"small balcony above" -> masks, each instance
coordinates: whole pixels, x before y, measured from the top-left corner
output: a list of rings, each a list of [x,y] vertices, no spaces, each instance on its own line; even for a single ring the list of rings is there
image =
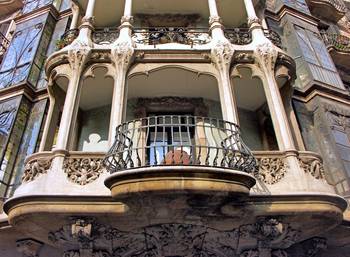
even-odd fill
[[[321,18],[332,21],[336,22],[340,20],[346,13],[347,9],[343,2],[340,0],[307,0],[310,9],[312,13]]]
[[[179,115],[163,115],[138,119],[121,124],[117,129],[115,142],[103,162],[112,175],[105,180],[105,184],[111,189],[113,197],[125,197],[134,193],[163,192],[170,190],[174,192],[194,192],[202,194],[210,194],[210,192],[220,195],[230,193],[247,194],[256,181],[248,173],[254,172],[257,168],[256,160],[241,138],[238,126],[229,122],[213,118]],[[207,186],[210,181],[211,187]]]
[[[326,31],[322,31],[321,34],[326,45],[336,65],[348,69],[348,68],[350,64],[350,38],[346,36],[337,34],[333,34],[329,33]]]

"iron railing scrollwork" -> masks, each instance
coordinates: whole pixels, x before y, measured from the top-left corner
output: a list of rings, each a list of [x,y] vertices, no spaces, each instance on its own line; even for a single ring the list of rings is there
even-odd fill
[[[117,39],[119,35],[119,29],[117,28],[113,28],[105,27],[107,28],[96,29],[93,31],[92,36],[92,41],[97,44],[110,44],[117,40]]]
[[[350,38],[346,36],[338,34],[330,33],[324,30],[325,31],[321,31],[321,34],[324,41],[327,47],[331,47],[338,51],[350,53]]]
[[[269,39],[274,45],[280,48],[282,48],[282,40],[280,36],[277,32],[270,29],[265,29],[264,31],[265,37]]]
[[[250,30],[248,29],[250,28],[231,28],[229,29],[225,29],[224,32],[225,36],[232,44],[239,45],[244,45],[248,44],[252,42],[252,35]]]
[[[169,43],[176,43],[188,45],[197,45],[206,44],[210,42],[211,38],[207,28],[198,28],[176,27],[149,27],[147,28],[135,28],[133,36],[134,41],[139,44],[152,45],[164,44]]]
[[[252,173],[257,169],[257,162],[248,148],[241,139],[239,127],[232,123],[214,118],[178,115],[165,115],[137,119],[122,124],[117,127],[115,142],[107,154],[104,160],[104,165],[111,173],[134,168],[170,165],[191,166],[202,166],[223,168],[227,168]]]

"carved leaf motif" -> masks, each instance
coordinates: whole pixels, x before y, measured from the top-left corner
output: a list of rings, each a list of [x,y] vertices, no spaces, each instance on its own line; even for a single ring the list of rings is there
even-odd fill
[[[258,163],[259,167],[258,171],[255,173],[255,177],[268,184],[274,184],[280,181],[284,176],[287,170],[287,165],[283,159],[281,158],[260,158],[262,159],[258,159]]]
[[[259,253],[258,250],[254,250],[256,249],[252,250],[247,250],[241,253],[240,256],[241,257],[259,257]]]
[[[299,160],[300,166],[305,172],[310,174],[317,179],[324,179],[325,177],[325,173],[323,164],[319,159],[307,158],[300,158]]]
[[[65,160],[64,166],[64,170],[67,175],[69,180],[74,183],[81,185],[85,185],[90,183],[96,180],[104,171],[103,162],[103,158],[69,158]]]
[[[42,174],[46,174],[48,170],[49,170],[51,166],[52,160],[51,158],[47,159],[45,158],[41,158],[39,159],[35,159],[28,162],[25,166],[24,173],[22,177],[22,182],[28,182],[32,181],[40,175]]]

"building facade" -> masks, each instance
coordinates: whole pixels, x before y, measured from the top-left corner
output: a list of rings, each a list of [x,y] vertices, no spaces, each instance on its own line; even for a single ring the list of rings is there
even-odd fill
[[[0,0],[0,257],[57,257],[217,257],[350,257],[350,217],[347,205],[350,195],[350,14],[350,2],[343,0],[191,0],[149,0]]]

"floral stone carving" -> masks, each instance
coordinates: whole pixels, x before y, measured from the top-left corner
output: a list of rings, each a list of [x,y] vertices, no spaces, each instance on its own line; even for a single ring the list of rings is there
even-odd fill
[[[324,179],[325,177],[325,173],[323,164],[319,159],[309,158],[300,158],[299,160],[300,166],[305,172],[310,174],[317,179]]]
[[[28,182],[32,181],[40,175],[42,174],[46,174],[48,170],[49,170],[51,166],[52,160],[51,158],[38,158],[40,159],[35,159],[28,162],[25,166],[24,173],[22,177],[22,182]]]
[[[94,181],[104,172],[103,159],[101,158],[67,158],[64,163],[64,170],[67,175],[69,180],[74,183],[81,185],[85,185],[90,183]]]
[[[258,164],[259,168],[255,174],[254,174],[256,178],[262,181],[267,184],[274,184],[280,181],[284,176],[287,170],[287,165],[283,159],[281,158],[260,158],[262,159],[258,159]]]

